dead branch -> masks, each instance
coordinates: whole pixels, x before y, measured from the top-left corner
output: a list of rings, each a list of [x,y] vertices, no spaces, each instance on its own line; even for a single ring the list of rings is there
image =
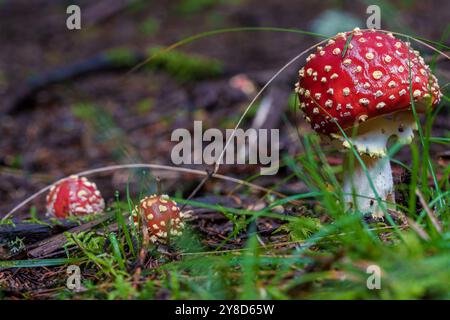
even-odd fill
[[[60,225],[50,225],[34,223],[18,223],[14,225],[0,225],[0,243],[5,243],[9,241],[13,241],[19,238],[25,243],[34,243],[43,239],[47,238],[65,231],[76,226],[78,223],[71,221],[62,221]]]

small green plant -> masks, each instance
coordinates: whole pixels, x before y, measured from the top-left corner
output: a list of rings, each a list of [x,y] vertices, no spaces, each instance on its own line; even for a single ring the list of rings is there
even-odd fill
[[[137,57],[132,50],[124,47],[116,47],[118,48],[114,48],[110,49],[104,53],[104,55],[114,66],[119,67],[128,67],[132,66],[138,63],[139,61]]]
[[[151,68],[162,69],[178,80],[183,82],[199,80],[219,76],[223,71],[223,63],[214,59],[203,57],[199,55],[189,54],[174,50],[168,51],[161,47],[154,47],[149,50],[149,55],[151,58],[148,65]]]
[[[147,114],[154,108],[155,102],[153,99],[149,98],[147,99],[146,99],[139,101],[136,107],[138,113],[141,114]]]
[[[16,237],[15,239],[8,242],[8,246],[11,254],[16,254],[22,251],[26,248],[24,241],[24,238],[22,238]]]
[[[68,239],[64,246],[69,258],[68,248],[72,246],[82,246],[86,250],[94,254],[99,254],[103,253],[105,242],[105,238],[100,235],[96,235],[95,232],[82,232],[74,234],[70,233],[66,233],[67,239]]]
[[[136,294],[137,294],[135,289],[130,282],[125,279],[122,275],[120,275],[115,278],[113,288],[108,294],[107,297],[108,300],[114,300],[121,299],[126,300],[136,296]]]
[[[160,25],[159,21],[157,19],[150,17],[145,20],[145,21],[141,23],[140,28],[140,30],[143,34],[148,35],[153,35],[157,33],[159,31]]]
[[[284,231],[289,232],[290,238],[293,241],[300,241],[304,240],[308,238],[313,234],[318,232],[322,226],[318,218],[308,217],[297,217],[297,218],[282,226],[277,231]]]
[[[47,222],[45,222],[40,219],[39,219],[37,210],[35,206],[33,206],[30,210],[30,216],[32,216],[28,219],[25,219],[24,222],[35,223],[43,225],[51,226],[51,224]]]
[[[223,2],[223,0],[180,0],[177,5],[177,11],[181,14],[187,15],[189,14],[193,14],[204,10],[210,7],[218,4]]]

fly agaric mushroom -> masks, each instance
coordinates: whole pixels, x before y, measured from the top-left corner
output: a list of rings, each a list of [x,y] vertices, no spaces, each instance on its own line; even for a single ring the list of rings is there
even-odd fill
[[[178,236],[182,234],[182,230],[184,227],[182,220],[184,216],[178,207],[175,201],[170,200],[167,195],[151,195],[141,200],[139,205],[136,206],[132,213],[132,218],[135,225],[138,225],[139,215],[143,219],[148,229],[149,237],[152,242],[160,241],[161,242],[165,242],[168,238],[168,236]]]
[[[90,182],[84,177],[81,178],[74,175],[68,178],[63,180],[52,187],[46,199],[48,215],[49,214],[58,218],[66,218],[72,215],[79,216],[103,211],[105,207],[105,203],[95,183]]]
[[[442,95],[437,80],[418,52],[410,48],[410,44],[397,39],[390,33],[386,34],[375,30],[361,30],[357,28],[350,32],[340,33],[328,41],[324,47],[317,47],[317,52],[309,55],[304,66],[299,72],[299,81],[295,87],[300,99],[300,107],[304,113],[307,121],[316,132],[347,148],[355,147],[368,170],[369,175],[373,183],[376,195],[361,165],[356,160],[353,173],[344,173],[344,184],[345,200],[348,205],[353,205],[352,189],[357,189],[356,206],[364,213],[371,212],[376,218],[383,215],[375,199],[377,194],[383,201],[395,202],[390,162],[387,156],[387,144],[390,137],[396,136],[400,143],[410,143],[413,138],[413,129],[417,129],[411,103],[411,95],[417,112],[425,112],[428,105],[433,107],[438,104]],[[337,123],[345,133],[348,139],[343,135]]]

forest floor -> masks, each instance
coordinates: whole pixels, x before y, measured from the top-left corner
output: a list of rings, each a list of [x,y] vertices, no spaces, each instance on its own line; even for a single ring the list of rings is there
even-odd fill
[[[80,222],[71,220],[58,223],[45,217],[45,195],[40,196],[14,215],[13,223],[29,231],[11,231],[10,224],[0,225],[7,236],[0,236],[0,263],[19,261],[17,265],[0,265],[0,297],[17,298],[176,298],[301,298],[305,297],[378,298],[450,298],[441,280],[448,276],[448,209],[431,207],[445,230],[438,233],[424,215],[427,207],[416,198],[414,209],[410,207],[411,150],[403,147],[396,155],[393,166],[397,202],[411,211],[391,212],[394,222],[347,218],[331,205],[332,199],[312,175],[326,176],[330,173],[342,174],[342,154],[325,144],[317,149],[315,137],[308,124],[304,122],[293,98],[293,86],[302,60],[287,69],[266,91],[263,97],[272,99],[274,115],[264,120],[263,128],[279,128],[283,165],[276,176],[258,176],[259,167],[250,165],[222,165],[219,174],[246,180],[289,197],[289,201],[282,201],[279,197],[222,179],[211,178],[184,208],[190,215],[187,232],[176,243],[151,247],[144,261],[140,261],[127,242],[125,228],[117,217],[118,212],[128,214],[128,201],[139,201],[139,195],[153,193],[156,187],[155,177],[161,178],[164,192],[183,202],[202,180],[203,175],[170,170],[128,169],[108,171],[89,176],[98,186],[107,202],[108,215],[91,217]],[[178,128],[192,129],[195,120],[202,120],[204,128],[232,129],[255,94],[285,63],[318,40],[308,35],[270,31],[232,32],[206,37],[178,48],[172,57],[128,72],[157,48],[167,46],[195,34],[220,28],[281,26],[308,30],[313,20],[331,6],[327,2],[305,1],[300,8],[297,1],[235,1],[229,2],[184,0],[171,3],[135,1],[129,6],[118,0],[109,1],[109,11],[102,8],[106,1],[93,5],[88,1],[79,1],[86,19],[82,31],[68,31],[65,27],[65,8],[60,2],[40,0],[36,1],[0,1],[0,218],[27,197],[65,176],[90,169],[120,164],[141,163],[171,166],[171,133]],[[431,143],[427,151],[442,189],[440,193],[433,189],[433,175],[424,170],[419,181],[427,203],[435,203],[436,193],[449,201],[448,186],[450,154],[448,146],[450,115],[448,108],[442,108],[434,121],[429,137],[442,137],[444,143]],[[437,0],[425,5],[418,3],[400,8],[390,17],[394,29],[400,19],[408,32],[440,42],[448,21],[447,12]],[[381,265],[390,277],[390,289],[382,293],[368,292],[365,287],[365,267],[373,262]],[[70,262],[82,265],[83,287],[77,294],[65,288],[66,268]],[[366,3],[341,1],[338,10],[353,13],[365,12]],[[438,60],[436,75],[446,84],[450,77],[448,61]],[[251,127],[258,112],[259,101],[244,119],[241,128]],[[120,258],[111,251],[111,233],[116,234],[122,253]],[[413,285],[408,282],[423,272],[434,274]],[[414,220],[425,233],[416,233],[404,215]],[[67,230],[77,231],[69,239],[57,237]],[[303,170],[312,161],[311,154],[319,166]],[[425,59],[431,59],[432,52],[422,47]],[[192,165],[188,168],[205,171],[208,166]],[[410,270],[415,263],[419,270]]]

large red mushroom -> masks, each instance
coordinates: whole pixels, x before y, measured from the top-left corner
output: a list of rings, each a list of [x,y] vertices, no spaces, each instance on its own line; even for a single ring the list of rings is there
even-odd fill
[[[58,218],[66,218],[69,216],[78,216],[101,212],[105,209],[105,203],[95,183],[91,182],[86,178],[73,175],[68,178],[63,180],[51,187],[50,191],[46,198],[47,208],[47,213]]]
[[[389,159],[387,155],[387,142],[390,137],[395,136],[400,143],[410,143],[413,138],[413,131],[417,126],[412,110],[411,98],[418,113],[425,112],[427,108],[437,106],[442,95],[436,78],[431,72],[419,52],[412,49],[410,44],[394,37],[393,33],[385,33],[374,30],[361,30],[357,28],[351,32],[339,33],[323,47],[317,47],[317,52],[310,54],[305,65],[299,72],[299,81],[295,87],[300,99],[300,106],[312,128],[321,135],[329,138],[346,148],[355,147],[368,170],[374,189],[370,184],[365,172],[356,160],[352,174],[345,172],[343,187],[346,201],[349,205],[356,205],[361,212],[380,216],[382,211],[376,200],[376,194],[384,201],[395,203],[392,173]],[[354,189],[357,196],[355,204],[352,197]],[[345,132],[348,139],[342,133],[341,129]]]

